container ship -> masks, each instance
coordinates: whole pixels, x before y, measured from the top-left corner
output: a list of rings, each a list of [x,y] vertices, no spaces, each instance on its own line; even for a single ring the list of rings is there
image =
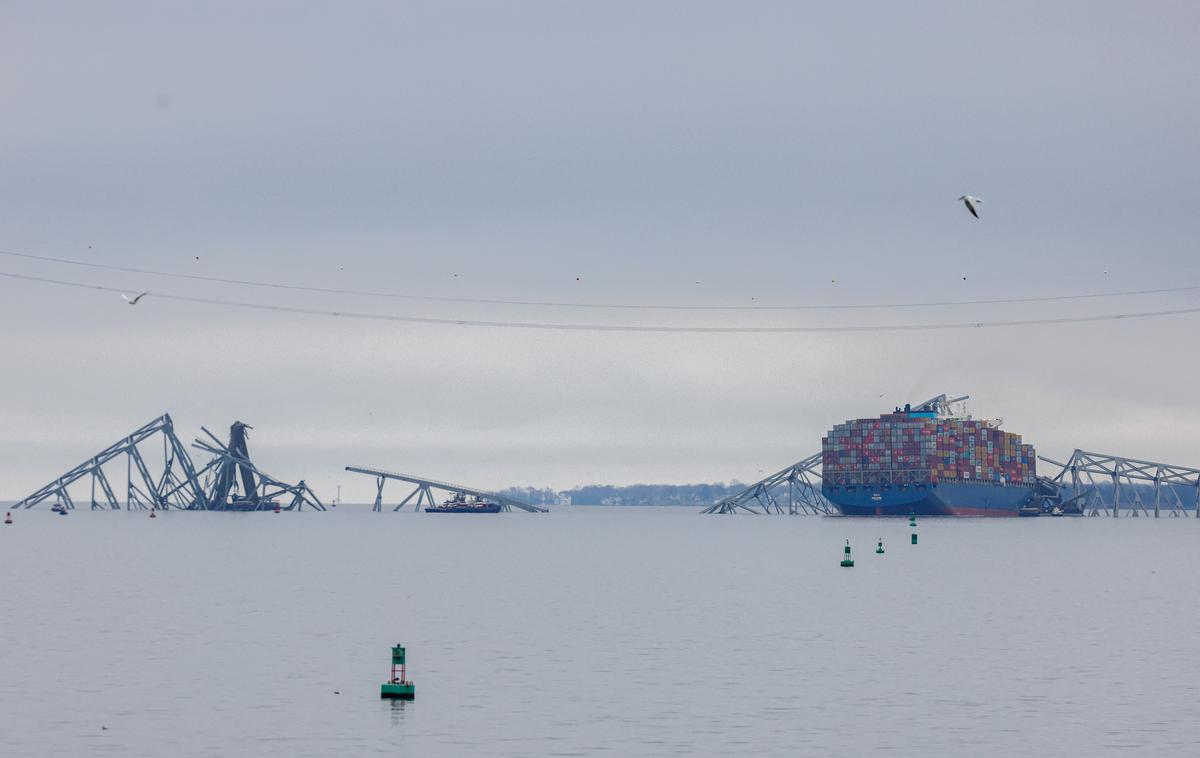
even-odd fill
[[[1022,507],[1031,504],[1037,484],[1034,447],[1022,443],[1020,435],[1000,430],[1000,420],[975,420],[963,413],[955,414],[952,408],[969,398],[941,395],[916,406],[907,405],[875,418],[849,420],[834,427],[822,441],[822,494],[845,515],[903,515],[1018,516]]]

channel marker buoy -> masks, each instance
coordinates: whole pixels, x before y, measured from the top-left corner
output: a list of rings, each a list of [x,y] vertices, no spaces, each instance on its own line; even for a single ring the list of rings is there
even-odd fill
[[[851,552],[851,548],[847,539],[844,551],[844,557],[840,564],[841,567],[853,567],[854,563]]]
[[[156,509],[152,508],[150,512],[149,517],[152,519],[156,518]]]
[[[388,682],[381,684],[381,698],[388,699],[399,699],[412,700],[415,696],[415,690],[414,683],[406,679],[406,649],[398,644],[392,647],[392,659],[391,676]]]
[[[884,548],[880,537],[877,548],[875,552],[878,554],[884,554]]]
[[[913,545],[917,545],[918,543],[918,536],[916,532],[913,532],[911,536],[911,544]]]
[[[11,512],[7,512],[3,523],[10,526],[13,522],[11,515]]]

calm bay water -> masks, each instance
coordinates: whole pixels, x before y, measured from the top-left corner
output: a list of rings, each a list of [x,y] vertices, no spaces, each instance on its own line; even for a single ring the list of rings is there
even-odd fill
[[[922,519],[920,546],[910,546],[907,521],[805,517],[702,516],[687,508],[574,508],[543,515],[437,516],[346,507],[325,514],[187,514],[19,512],[0,535],[0,753],[6,756],[86,755],[261,756],[396,755],[449,756],[823,755],[872,752],[893,755],[1200,755],[1200,644],[1197,594],[1199,523],[1191,519]],[[378,699],[393,643],[406,644],[418,699],[403,704]],[[855,548],[855,569],[837,566],[847,537]],[[879,536],[888,552],[873,554]]]

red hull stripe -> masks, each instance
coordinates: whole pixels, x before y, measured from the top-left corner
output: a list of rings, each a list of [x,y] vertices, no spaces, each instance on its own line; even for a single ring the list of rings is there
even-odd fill
[[[956,507],[947,506],[947,510],[950,515],[961,516],[977,516],[1000,517],[1015,517],[1020,514],[1015,510],[991,509]]]

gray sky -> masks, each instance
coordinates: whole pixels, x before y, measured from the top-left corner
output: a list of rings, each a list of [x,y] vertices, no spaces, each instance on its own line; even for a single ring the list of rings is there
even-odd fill
[[[1200,284],[1196,247],[1200,6],[1193,3],[883,3],[814,8],[798,3],[156,3],[4,3],[0,39],[0,249],[217,277],[460,297],[686,305],[830,304],[1018,297]],[[1054,326],[883,334],[687,335],[540,332],[358,321],[187,304],[150,297],[130,309],[116,295],[1,279],[0,497],[18,497],[166,410],[186,435],[241,419],[255,425],[251,451],[269,472],[309,480],[325,498],[342,482],[344,498],[367,498],[373,483],[341,472],[346,463],[375,465],[487,486],[747,480],[812,453],[831,424],[946,391],[971,393],[976,415],[998,416],[1046,455],[1063,456],[1074,446],[1199,465],[1196,317]],[[667,325],[824,325],[929,323],[1086,315],[1196,306],[1197,293],[1022,305],[823,312],[633,312],[471,305],[282,292],[0,258],[0,270],[109,286],[305,307],[452,318]],[[985,198],[977,222],[954,200],[964,192]]]

